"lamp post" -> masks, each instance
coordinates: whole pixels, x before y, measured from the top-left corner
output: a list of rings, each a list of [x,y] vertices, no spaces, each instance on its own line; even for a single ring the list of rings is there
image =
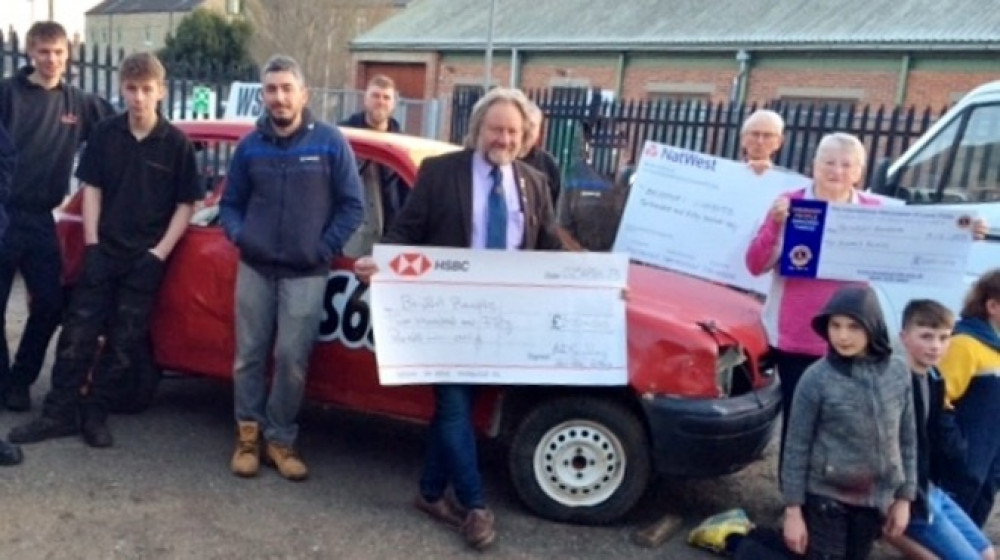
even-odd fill
[[[493,40],[495,15],[497,0],[490,0],[490,9],[489,14],[487,39],[484,65],[485,67],[483,89],[485,94],[490,88],[492,70],[493,48]]]

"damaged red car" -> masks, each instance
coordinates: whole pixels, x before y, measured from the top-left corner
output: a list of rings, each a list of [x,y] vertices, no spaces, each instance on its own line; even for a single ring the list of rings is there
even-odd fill
[[[760,323],[761,304],[753,298],[728,288],[668,271],[631,264],[627,308],[628,386],[618,387],[505,386],[484,388],[479,394],[475,418],[482,436],[501,439],[507,449],[508,471],[520,499],[533,512],[549,519],[589,524],[608,523],[621,517],[639,501],[655,474],[704,477],[733,473],[759,458],[770,439],[780,407],[779,383],[766,361],[767,341]],[[211,216],[225,180],[225,169],[234,146],[254,126],[250,122],[204,121],[176,123],[199,147],[200,166],[211,194],[170,257],[151,327],[153,351],[158,366],[168,373],[231,379],[234,356],[234,294],[238,254]],[[426,386],[383,387],[378,383],[366,286],[354,278],[351,258],[339,257],[331,262],[324,303],[325,314],[310,363],[307,398],[317,402],[411,421],[428,422],[433,409],[432,391]],[[362,172],[367,164],[388,167],[403,187],[412,185],[422,158],[459,148],[450,144],[402,135],[343,129],[357,156],[366,190],[378,189],[386,174]],[[57,216],[67,284],[78,274],[83,245],[79,193]],[[154,398],[155,379],[138,386],[126,408],[144,408]]]

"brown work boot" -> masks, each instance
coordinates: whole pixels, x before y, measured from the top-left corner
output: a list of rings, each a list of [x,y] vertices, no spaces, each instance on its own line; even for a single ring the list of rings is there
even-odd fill
[[[468,545],[473,548],[479,550],[483,550],[490,546],[495,539],[496,533],[494,527],[495,518],[493,513],[488,509],[483,508],[470,510],[460,528],[460,530]]]
[[[275,467],[284,478],[294,481],[300,481],[305,479],[308,475],[308,471],[306,466],[292,447],[272,442],[267,442],[264,460],[268,464]]]
[[[424,512],[434,519],[456,529],[461,527],[467,514],[465,510],[453,503],[448,499],[443,497],[433,502],[428,501],[422,496],[418,494],[414,501],[414,507]]]
[[[238,421],[238,437],[236,447],[231,462],[231,469],[234,474],[243,477],[252,477],[258,473],[260,460],[259,431],[258,423],[253,421]]]

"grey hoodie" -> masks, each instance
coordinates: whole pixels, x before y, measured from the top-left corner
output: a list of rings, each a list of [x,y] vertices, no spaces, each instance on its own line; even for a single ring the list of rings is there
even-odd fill
[[[792,405],[781,473],[782,491],[786,505],[802,505],[808,492],[848,504],[876,508],[885,512],[894,499],[913,500],[916,494],[916,437],[912,406],[912,387],[908,368],[901,359],[891,357],[891,348],[885,324],[875,294],[868,287],[852,285],[839,289],[812,323],[813,329],[828,342],[827,325],[832,315],[848,315],[863,325],[869,337],[867,355],[853,358],[841,356],[830,346],[827,355],[806,370],[797,387]]]

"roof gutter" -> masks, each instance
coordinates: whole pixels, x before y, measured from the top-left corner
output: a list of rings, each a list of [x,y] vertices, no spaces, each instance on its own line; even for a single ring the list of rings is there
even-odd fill
[[[689,52],[693,50],[704,52],[731,52],[739,48],[751,49],[756,52],[875,51],[886,52],[909,51],[988,51],[993,52],[1000,51],[1000,39],[996,42],[959,43],[953,42],[847,43],[701,43],[697,42],[662,44],[640,43],[585,43],[577,44],[555,43],[529,43],[495,42],[494,49],[518,49],[524,51],[567,52],[620,52],[624,50],[632,52]],[[453,42],[427,43],[423,42],[390,42],[380,43],[355,41],[351,43],[351,51],[385,51],[406,50],[483,52],[483,43]]]

